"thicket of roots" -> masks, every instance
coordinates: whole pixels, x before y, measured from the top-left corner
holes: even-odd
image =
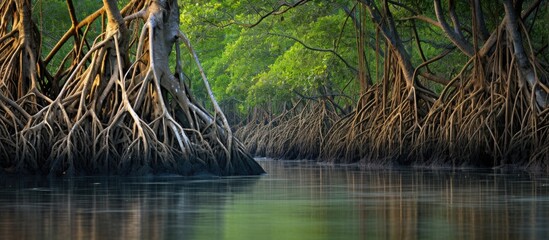
[[[205,173],[219,175],[238,175],[261,174],[263,170],[244,149],[242,145],[233,135],[222,112],[216,106],[214,114],[210,114],[192,98],[182,77],[179,41],[185,43],[201,70],[200,64],[187,38],[179,30],[179,15],[177,2],[172,0],[152,1],[133,1],[123,10],[124,20],[116,8],[116,1],[105,1],[104,13],[109,17],[104,33],[96,38],[88,51],[80,53],[73,51],[64,59],[72,59],[73,63],[67,70],[58,94],[46,106],[34,105],[38,108],[34,113],[19,107],[22,102],[9,102],[7,97],[0,98],[0,128],[2,169],[9,172],[61,175],[120,174],[146,174],[169,173],[188,175]],[[177,66],[174,72],[169,68],[169,56],[175,45]],[[83,46],[88,36],[84,34],[78,36],[77,46]],[[15,112],[26,117],[18,121]],[[211,95],[212,105],[217,106],[215,99]],[[25,71],[25,67],[19,65],[19,71]],[[208,80],[203,75],[206,86]]]
[[[397,63],[398,57],[390,50],[385,59],[384,79],[379,83],[370,87],[368,91],[362,95],[355,109],[351,114],[342,118],[329,130],[326,138],[322,145],[321,159],[325,161],[346,163],[357,162],[380,165],[387,165],[397,163],[404,163],[409,160],[406,155],[415,141],[421,119],[430,105],[431,93],[419,85],[413,87],[407,84],[402,71]]]
[[[16,136],[19,131],[26,127],[31,115],[37,112],[44,105],[51,101],[39,91],[38,86],[43,76],[40,62],[38,58],[40,54],[39,50],[40,40],[37,28],[31,19],[30,9],[23,9],[23,7],[29,5],[30,1],[18,0],[20,1],[6,0],[0,3],[0,38],[0,161],[0,169],[6,169],[11,170],[15,169],[16,158],[19,154],[19,143]]]
[[[401,165],[455,167],[472,166],[514,168],[547,171],[549,167],[549,109],[540,106],[536,101],[535,91],[527,83],[521,73],[515,57],[512,44],[502,31],[492,53],[482,58],[473,57],[457,77],[451,81],[441,93],[437,95],[422,86],[418,79],[411,88],[405,81],[394,54],[387,54],[383,79],[368,89],[361,97],[354,111],[346,116],[337,117],[331,113],[324,113],[333,123],[318,129],[310,122],[315,130],[299,127],[301,121],[316,121],[317,115],[309,116],[288,112],[266,124],[255,121],[243,127],[241,136],[249,150],[258,155],[287,158],[297,158],[284,151],[291,149],[293,153],[309,152],[314,143],[302,144],[301,139],[312,139],[316,136],[324,136],[314,141],[321,141],[320,152],[306,155],[318,160],[336,163],[360,163],[368,165]],[[530,57],[530,64],[535,67],[540,89],[546,92],[547,66]],[[306,112],[311,112],[319,106],[313,105]],[[255,130],[255,135],[248,134]]]
[[[339,117],[337,115],[335,111],[335,107],[330,101],[324,100],[302,100],[295,104],[293,108],[284,112],[270,120],[267,115],[254,114],[245,126],[238,128],[236,135],[241,139],[248,150],[258,156],[274,156],[289,159],[315,159],[319,157],[321,144],[326,136],[327,131]]]
[[[520,71],[519,66],[513,52],[512,44],[504,33],[500,33],[496,50],[484,59],[474,58],[464,68],[462,73],[454,81],[459,87],[453,88],[447,87],[426,116],[411,156],[425,161],[416,161],[417,164],[436,164],[440,163],[454,165],[475,165],[497,167],[505,167],[510,166],[535,170],[547,170],[549,157],[547,140],[549,123],[547,117],[548,109],[539,106],[535,99],[535,92],[526,82]],[[549,66],[543,66],[534,59],[530,59],[532,66],[536,66],[540,86],[544,87],[542,81],[548,77],[546,70]]]

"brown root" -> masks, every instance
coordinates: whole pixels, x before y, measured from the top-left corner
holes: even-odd
[[[543,79],[548,79],[547,66],[531,57],[530,63],[536,71],[538,82],[536,87],[531,87],[520,71],[521,66],[517,63],[511,41],[506,36],[504,29],[496,43],[497,48],[488,56],[474,56],[455,79],[449,82],[444,90],[433,100],[436,95],[427,91],[417,82],[410,89],[397,63],[398,55],[386,54],[384,77],[379,83],[370,87],[361,97],[355,109],[351,114],[339,117],[334,114],[330,126],[311,131],[309,128],[300,128],[302,122],[317,122],[317,116],[289,112],[264,124],[256,118],[241,128],[239,134],[250,151],[261,156],[292,159],[306,157],[334,163],[359,163],[367,165],[397,165],[460,167],[478,166],[499,168],[511,166],[515,169],[526,169],[547,172],[549,160],[549,149],[547,145],[549,130],[548,109],[540,107],[539,91],[547,89]],[[314,143],[302,143],[299,139],[313,139],[318,136],[322,136],[320,152],[306,155],[288,154],[289,149],[295,153],[307,152]]]
[[[338,118],[333,105],[328,101],[322,100],[307,102],[304,99],[295,105],[291,110],[284,112],[274,119],[270,120],[262,119],[257,115],[253,117],[250,123],[238,129],[237,134],[249,151],[259,156],[274,156],[282,158],[295,159],[314,159],[318,158],[321,151],[321,144],[325,137],[327,131],[334,123]]]
[[[4,107],[5,119],[0,128],[1,136],[16,136],[17,144],[9,144],[0,149],[0,153],[14,159],[14,171],[39,174],[62,175],[82,175],[105,174],[135,175],[166,173],[189,175],[204,173],[219,175],[246,175],[264,173],[262,169],[234,138],[223,114],[217,109],[213,116],[191,98],[185,83],[176,78],[182,73],[172,73],[169,68],[169,56],[174,45],[177,45],[177,60],[181,59],[177,40],[183,35],[179,30],[179,14],[176,2],[171,0],[155,1],[133,1],[125,10],[125,21],[116,7],[116,1],[104,0],[104,10],[108,18],[106,32],[98,36],[89,51],[82,55],[74,57],[74,63],[67,69],[71,73],[59,81],[64,83],[55,99],[43,107],[35,103],[37,110],[27,116],[27,123],[17,123],[10,107]],[[142,29],[142,33],[134,35],[139,39],[131,39],[127,29]],[[134,63],[130,62],[130,52],[136,52]],[[194,52],[187,39],[185,43],[195,57]],[[76,45],[82,46],[85,38],[80,38]],[[2,163],[4,169],[12,166],[8,163]],[[212,94],[211,99],[213,106],[217,105]],[[209,84],[204,75],[204,84]],[[129,42],[138,42],[131,46]]]

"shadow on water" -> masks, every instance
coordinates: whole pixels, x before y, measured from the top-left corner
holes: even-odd
[[[0,239],[181,239],[181,235],[188,239],[193,239],[195,235],[203,235],[200,222],[207,222],[210,228],[217,228],[223,225],[223,216],[226,202],[239,193],[248,191],[257,181],[258,177],[194,179],[175,177],[130,178],[108,177],[86,177],[67,179],[52,179],[39,177],[31,178],[27,177],[15,179],[10,177],[2,177],[0,181]]]
[[[352,166],[329,166],[303,161],[283,161],[259,160],[269,174],[258,178],[246,178],[190,179],[175,177],[133,178],[83,178],[61,179],[27,178],[20,179],[0,178],[0,239],[262,239],[266,240],[289,239],[331,239],[549,239],[549,177],[522,173],[500,173],[492,171],[442,171],[409,169],[365,170]]]

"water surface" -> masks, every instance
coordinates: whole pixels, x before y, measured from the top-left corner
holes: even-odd
[[[361,170],[354,167],[326,166],[305,162],[287,162],[268,160],[259,160],[269,174],[261,177],[237,177],[213,179],[192,179],[172,176],[131,178],[111,177],[82,177],[67,179],[29,178],[0,178],[0,239],[274,239],[498,239],[549,239],[549,177],[522,173],[502,174],[490,171],[432,171],[407,169],[401,170]]]

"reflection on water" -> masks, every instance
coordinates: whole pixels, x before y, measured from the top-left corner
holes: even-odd
[[[259,178],[188,179],[177,177],[133,178],[93,178],[55,179],[33,178],[17,179],[0,177],[0,239],[549,239],[549,176],[538,177],[525,174],[496,174],[492,172],[393,170],[360,171],[351,167],[322,166],[301,162],[264,161],[259,161],[270,174]]]

